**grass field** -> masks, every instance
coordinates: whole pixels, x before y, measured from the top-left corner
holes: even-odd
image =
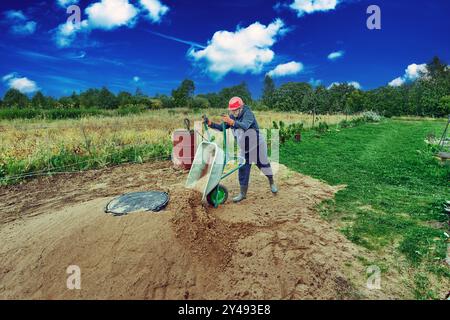
[[[75,171],[101,167],[128,162],[140,162],[163,157],[167,158],[171,152],[171,133],[175,129],[184,127],[183,120],[188,117],[193,125],[195,121],[200,121],[202,114],[207,114],[213,121],[220,121],[220,114],[226,110],[216,109],[208,109],[197,112],[187,109],[166,109],[149,111],[136,115],[98,117],[64,120],[44,120],[40,119],[20,120],[6,120],[0,121],[0,178],[30,174],[36,172],[40,174],[58,171]],[[297,113],[261,112],[255,111],[261,128],[270,128],[273,122],[282,120],[287,124],[297,122],[303,122],[306,129],[312,125],[312,115]],[[324,121],[330,124],[338,123],[347,117],[343,115],[325,115],[317,117],[315,121]],[[17,181],[17,178],[0,181],[3,184]]]
[[[450,200],[450,166],[440,166],[424,140],[429,133],[439,137],[445,126],[444,121],[416,121],[386,120],[381,123],[368,124],[339,131],[334,130],[317,138],[311,131],[306,133],[302,143],[287,142],[280,150],[281,162],[294,169],[325,181],[332,185],[343,184],[348,186],[337,194],[335,200],[326,202],[319,208],[323,217],[339,227],[350,240],[374,252],[379,258],[374,261],[364,261],[369,265],[376,264],[385,274],[391,268],[397,268],[399,273],[406,275],[404,285],[410,288],[417,299],[438,298],[438,289],[446,285],[450,289],[450,268],[445,262],[447,251],[449,229],[447,224],[448,216],[442,210],[443,200]]]

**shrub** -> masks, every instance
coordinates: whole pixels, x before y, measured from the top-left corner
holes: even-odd
[[[270,108],[262,102],[260,101],[254,101],[251,106],[252,109],[258,111],[270,111]]]
[[[190,107],[195,110],[202,109],[206,109],[210,107],[210,103],[208,99],[201,97],[194,97],[191,102]]]
[[[150,109],[154,110],[158,110],[163,108],[163,102],[159,99],[149,99],[150,107]]]
[[[139,105],[128,104],[130,105],[121,106],[117,111],[118,115],[123,116],[130,114],[138,114],[144,112],[147,106],[138,104]]]
[[[22,109],[18,108],[11,108],[7,109],[0,109],[0,119],[12,120],[15,119],[30,119],[37,118],[55,120],[59,119],[80,118],[84,116],[91,116],[104,114],[105,112],[99,109],[95,108],[68,109],[46,109],[26,108]]]
[[[157,97],[162,103],[163,108],[173,108],[175,107],[174,100],[173,98],[165,95],[161,95]]]
[[[375,112],[373,111],[367,111],[362,114],[362,118],[367,122],[380,122],[381,120],[381,116]]]
[[[87,116],[94,116],[103,114],[103,111],[99,109],[95,108],[82,108],[80,109],[54,109],[46,110],[42,112],[41,117],[53,120],[64,119],[69,119],[67,118],[74,119],[79,118]]]
[[[352,125],[351,121],[343,120],[339,123],[339,127],[343,128],[347,128],[352,126]]]
[[[10,120],[17,119],[30,119],[38,117],[42,112],[42,111],[38,109],[28,108],[7,108],[5,109],[0,109],[0,119]]]
[[[329,127],[327,123],[325,122],[319,122],[319,124],[316,128],[315,126],[314,129],[317,133],[324,133],[328,131],[329,129]]]
[[[279,131],[279,138],[281,143],[283,143],[290,139],[291,139],[297,134],[302,132],[303,130],[304,124],[300,122],[301,123],[296,123],[290,124],[286,126],[283,121],[279,121],[278,125],[274,120],[273,122],[273,129],[278,129]]]

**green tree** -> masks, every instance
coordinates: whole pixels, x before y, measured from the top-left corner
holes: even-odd
[[[247,105],[251,105],[253,101],[251,94],[249,90],[246,82],[242,82],[241,84],[234,86],[222,89],[219,94],[220,98],[220,105],[223,109],[223,107],[227,107],[229,101],[232,97],[237,96],[243,99],[244,103]]]
[[[122,91],[118,93],[117,97],[118,105],[121,106],[129,105],[134,103],[134,101],[133,97],[131,93],[124,91]]]
[[[305,95],[310,95],[312,91],[312,88],[310,84],[301,82],[289,82],[282,85],[275,91],[274,96],[274,107],[279,110],[284,111],[298,111],[307,112],[310,106],[309,102],[306,106],[305,102],[310,100],[308,98],[304,100]]]
[[[79,95],[75,92],[73,92],[70,98],[71,98],[72,103],[74,108],[80,108],[80,99]]]
[[[105,87],[104,87],[100,90],[99,95],[99,107],[106,109],[114,109],[118,107],[118,102],[116,96]]]
[[[437,57],[434,57],[427,65],[427,76],[421,78],[418,82],[422,89],[422,93],[420,102],[423,106],[425,115],[440,116],[445,115],[445,110],[442,108],[441,99],[450,93],[450,69],[448,65]]]
[[[57,102],[55,98],[54,100],[54,98],[50,96],[46,96],[45,99],[45,108],[48,109],[52,109],[57,107]]]
[[[91,88],[86,91],[81,93],[80,96],[80,103],[83,108],[87,108],[100,107],[99,89],[93,89]]]
[[[210,107],[210,105],[209,100],[205,98],[200,96],[197,96],[193,98],[192,103],[192,108],[197,109],[205,109]]]
[[[316,103],[314,111],[318,114],[324,114],[329,112],[330,106],[329,95],[327,90],[323,85],[319,85],[315,90],[314,95],[315,93],[315,103]]]
[[[275,84],[272,78],[268,75],[266,75],[264,81],[263,92],[262,97],[262,101],[266,106],[270,106],[274,103],[273,102],[274,95],[276,88]]]
[[[329,111],[331,113],[337,113],[342,112],[349,113],[348,98],[351,93],[357,89],[355,87],[346,83],[342,83],[333,85],[329,88],[330,104],[331,107]]]
[[[138,104],[145,104],[147,98],[148,98],[146,94],[142,91],[142,89],[138,87],[135,92],[133,99],[133,103]]]
[[[45,108],[46,104],[46,100],[44,95],[43,95],[41,91],[37,91],[39,92],[36,92],[31,101],[31,104],[33,108]]]
[[[204,98],[208,100],[210,107],[215,108],[222,108],[224,104],[223,100],[219,94],[217,93],[209,93],[205,94],[199,94],[198,97]]]
[[[356,113],[364,111],[365,103],[365,99],[366,97],[363,91],[359,90],[356,90],[351,92],[347,98],[347,105],[350,113]]]
[[[58,102],[59,102],[61,108],[68,109],[74,108],[74,104],[71,97],[69,96],[63,96],[65,97],[61,97]]]
[[[447,96],[443,96],[440,100],[437,112],[437,116],[446,116],[450,115],[450,95],[445,95]]]
[[[163,108],[173,108],[175,107],[174,102],[172,97],[165,95],[161,95],[157,94],[155,97],[155,98],[160,100]]]
[[[5,94],[3,100],[3,102],[6,107],[15,108],[24,108],[28,107],[30,102],[28,97],[27,96],[16,89],[9,89]]]
[[[446,63],[442,61],[439,57],[435,56],[427,65],[427,72],[430,77],[435,79],[439,79],[448,78],[450,72]]]
[[[311,87],[311,90],[306,90],[303,96],[302,105],[301,107],[302,111],[310,112],[314,114],[316,114],[317,111],[316,108],[317,105],[315,92]]]
[[[190,107],[192,104],[192,100],[194,95],[195,89],[195,85],[193,81],[188,79],[185,79],[177,89],[172,90],[172,96],[174,100],[174,103],[176,107]]]

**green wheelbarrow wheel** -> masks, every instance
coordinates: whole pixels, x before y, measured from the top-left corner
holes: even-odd
[[[210,192],[207,196],[207,202],[212,206],[216,207],[216,208],[221,204],[225,203],[228,198],[228,191],[226,187],[220,184]]]

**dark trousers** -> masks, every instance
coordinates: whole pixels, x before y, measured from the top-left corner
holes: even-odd
[[[258,144],[256,148],[245,154],[246,164],[239,169],[239,182],[241,186],[248,186],[252,164],[256,164],[256,165],[270,180],[273,176],[273,174],[269,160],[268,161],[267,150],[261,156],[260,151],[259,139]],[[263,150],[267,149],[266,145]]]
[[[245,162],[247,163],[239,169],[239,182],[241,186],[248,186],[252,164],[252,163]],[[266,173],[264,169],[265,168],[271,168],[270,163],[268,164],[261,164],[259,160],[259,158],[256,164],[259,169],[265,173],[268,178],[272,177],[272,175]]]

